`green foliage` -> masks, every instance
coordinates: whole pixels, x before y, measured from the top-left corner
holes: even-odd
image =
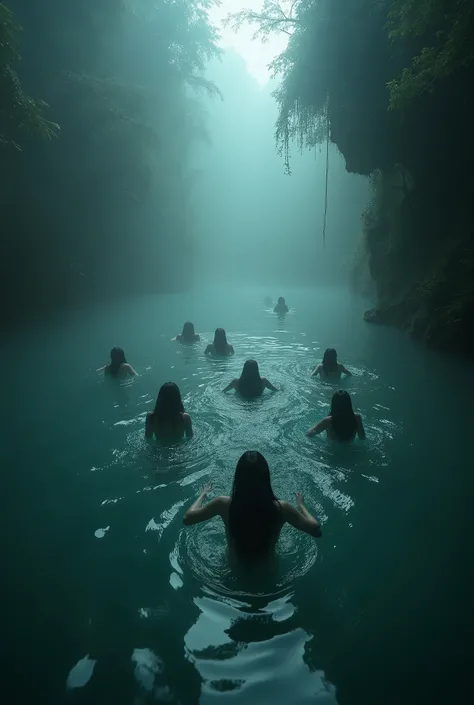
[[[423,93],[434,89],[436,82],[449,76],[461,68],[468,68],[474,61],[474,5],[471,0],[394,0],[389,13],[387,26],[390,38],[395,41],[406,43],[412,40],[420,40],[427,44],[413,57],[410,67],[405,67],[399,76],[388,83],[390,95],[389,109],[402,109],[412,100]]]
[[[254,37],[266,41],[273,32],[285,33],[288,37],[288,47],[271,63],[270,68],[274,77],[280,77],[281,85],[273,92],[279,108],[279,116],[276,124],[275,137],[278,151],[284,158],[286,171],[290,174],[290,145],[295,140],[299,149],[311,147],[327,138],[329,126],[327,108],[327,90],[323,87],[324,81],[315,80],[315,67],[321,68],[320,59],[324,50],[324,35],[325,25],[323,12],[325,4],[322,0],[265,0],[261,11],[245,10],[229,16],[227,22],[237,30],[245,23],[256,26]]]
[[[2,263],[9,276],[0,277],[2,292],[15,301],[16,309],[30,307],[27,291],[36,290],[35,305],[55,306],[115,294],[158,291],[188,285],[193,222],[189,214],[194,176],[188,165],[190,150],[195,140],[205,139],[204,113],[198,97],[204,92],[217,96],[217,88],[202,76],[208,60],[218,54],[216,29],[210,24],[207,11],[215,0],[80,0],[41,0],[41,13],[31,0],[11,0],[24,28],[21,47],[23,57],[21,78],[48,102],[61,127],[61,137],[46,147],[40,140],[32,140],[21,159],[10,153],[0,164],[3,187],[0,212],[3,242],[8,238],[8,256]],[[13,59],[18,57],[17,43],[18,30],[9,11],[0,4],[0,67],[7,67],[3,73],[10,81],[10,94],[0,81],[0,133],[7,124],[13,128],[43,127],[50,136],[55,128],[43,118],[45,104],[26,99],[17,78],[9,72]]]
[[[43,115],[48,107],[44,101],[34,99],[25,93],[17,74],[10,64],[20,59],[17,42],[17,36],[21,28],[15,21],[11,10],[4,4],[0,2],[0,145],[11,145],[18,149],[21,149],[19,144],[13,139],[13,135],[19,130],[48,139],[56,135],[59,129],[58,125],[47,120]]]

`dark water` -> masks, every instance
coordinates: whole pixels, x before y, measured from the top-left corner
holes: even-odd
[[[50,703],[240,703],[349,704],[453,702],[462,685],[469,652],[464,643],[471,632],[471,530],[473,413],[470,399],[474,378],[473,368],[416,347],[396,331],[368,326],[360,319],[365,305],[339,290],[283,292],[293,310],[281,320],[261,303],[267,291],[142,299],[116,308],[72,315],[16,336],[3,347],[3,388],[4,568],[4,661],[9,667],[9,684],[18,702],[27,697]],[[217,520],[191,528],[183,528],[182,516],[204,481],[212,480],[215,494],[228,494],[238,456],[255,447],[269,459],[276,496],[292,501],[296,490],[304,492],[307,507],[323,520],[323,538],[317,541],[286,527],[281,536],[278,562],[271,572],[250,575],[230,570],[226,560],[223,527]],[[355,375],[344,384],[365,421],[368,439],[346,448],[303,433],[326,413],[333,389],[308,375],[330,345]],[[195,438],[165,447],[149,447],[143,440],[144,415],[151,408],[160,385],[169,379],[178,382],[195,426]],[[249,403],[221,392],[249,356],[258,359],[263,374],[282,390]],[[105,363],[112,345],[121,345],[141,377],[129,383],[107,384],[94,370]],[[202,353],[216,326],[224,326],[237,355],[227,360],[208,360]],[[193,320],[202,337],[200,346],[183,347],[170,341],[187,318]]]

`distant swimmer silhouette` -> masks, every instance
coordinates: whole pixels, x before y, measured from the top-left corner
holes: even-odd
[[[200,341],[200,336],[197,334],[195,332],[193,323],[189,321],[186,321],[183,326],[182,333],[177,335],[174,339],[175,340],[182,343],[194,343]]]
[[[320,522],[305,508],[303,494],[296,493],[297,509],[288,502],[276,498],[272,488],[268,463],[262,454],[257,451],[247,451],[239,459],[235,471],[231,496],[218,496],[203,506],[203,500],[213,487],[209,484],[204,487],[198,498],[186,512],[183,519],[184,525],[192,525],[204,522],[219,515],[224,522],[228,546],[231,552],[241,559],[257,561],[272,553],[278,540],[283,525],[287,522],[295,528],[317,538],[322,535]]]
[[[344,390],[339,390],[333,394],[331,404],[330,414],[306,432],[308,436],[314,436],[326,430],[329,439],[345,442],[351,442],[357,434],[361,439],[365,439],[366,435],[361,416],[354,413],[351,398],[348,392]]]
[[[110,353],[111,362],[97,371],[103,371],[106,376],[117,378],[123,378],[127,376],[137,376],[136,372],[131,365],[127,363],[126,357],[123,349],[119,347],[114,347]]]
[[[276,313],[287,313],[289,310],[288,306],[287,306],[284,298],[283,297],[279,297],[278,302],[274,309],[275,314]]]
[[[322,380],[332,382],[339,382],[341,378],[341,374],[348,376],[352,376],[352,373],[348,370],[342,364],[337,362],[337,354],[336,350],[332,348],[327,348],[323,357],[322,363],[318,364],[312,373],[312,376],[320,376]]]
[[[191,417],[185,412],[178,386],[172,382],[168,382],[163,384],[159,391],[154,410],[146,415],[145,434],[145,438],[151,438],[155,435],[158,440],[165,440],[182,437],[185,433],[187,437],[192,437],[193,433]]]
[[[240,378],[234,378],[230,384],[222,391],[226,392],[235,389],[241,396],[249,399],[261,395],[266,387],[274,392],[279,390],[265,378],[260,376],[259,367],[257,361],[253,360],[247,360],[244,364]]]
[[[206,355],[219,356],[228,356],[234,354],[234,347],[227,342],[226,333],[223,328],[217,328],[215,331],[214,339],[213,343],[207,346],[205,352]]]

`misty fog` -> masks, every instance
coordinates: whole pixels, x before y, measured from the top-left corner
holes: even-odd
[[[274,136],[277,108],[272,93],[277,84],[272,80],[262,87],[247,71],[244,59],[232,51],[226,51],[222,58],[210,64],[206,77],[215,83],[222,96],[203,99],[207,139],[195,147],[191,163],[194,181],[191,210],[195,233],[194,256],[194,282],[197,287],[226,282],[235,286],[264,283],[277,288],[285,285],[322,283],[345,284],[354,260],[354,252],[361,238],[361,214],[369,199],[370,190],[367,178],[347,173],[343,157],[332,144],[329,151],[328,196],[326,238],[323,242],[326,165],[326,144],[307,150],[294,149],[291,158],[291,176],[285,173],[284,158],[276,153]]]
[[[473,410],[474,220],[474,9],[466,0],[68,0],[0,0],[0,259],[2,410],[0,450],[2,463],[4,694],[17,704],[75,705],[450,705],[466,702],[472,681],[468,648],[473,625],[471,563]]]

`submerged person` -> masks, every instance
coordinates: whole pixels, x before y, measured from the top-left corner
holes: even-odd
[[[205,486],[198,498],[186,512],[183,521],[184,525],[194,525],[208,520],[219,515],[225,524],[227,541],[230,551],[241,558],[259,560],[271,554],[278,540],[283,525],[287,522],[295,528],[315,537],[322,535],[320,522],[305,508],[303,494],[296,492],[297,509],[288,502],[276,498],[271,485],[269,466],[262,454],[257,451],[247,451],[240,457],[235,470],[231,496],[218,496],[203,506],[203,501],[212,485]]]
[[[306,432],[308,436],[314,436],[326,430],[329,439],[345,442],[351,442],[357,434],[361,439],[365,439],[366,435],[361,416],[354,413],[351,398],[348,392],[344,390],[339,390],[333,394],[331,404],[330,414]]]
[[[191,321],[186,321],[183,326],[182,332],[175,337],[174,340],[184,343],[194,343],[200,341],[200,336],[195,333],[194,325]]]
[[[222,391],[226,392],[235,389],[240,395],[248,399],[261,395],[266,387],[274,392],[279,390],[265,378],[260,376],[259,367],[257,361],[253,360],[247,360],[244,364],[240,378],[234,378],[230,384]]]
[[[110,351],[110,363],[98,370],[99,371],[104,371],[104,375],[117,378],[123,378],[127,376],[137,376],[136,372],[131,365],[127,362],[123,348],[115,347]]]
[[[288,306],[287,306],[284,298],[283,297],[279,297],[278,302],[274,309],[275,314],[276,313],[287,313],[289,310]]]
[[[343,366],[337,359],[337,351],[333,348],[328,348],[324,353],[322,363],[318,364],[312,373],[312,376],[316,376],[319,374],[322,379],[326,381],[339,382],[342,374],[348,376],[352,376],[352,373]]]
[[[214,339],[213,343],[207,346],[205,352],[206,355],[210,354],[214,356],[228,356],[234,354],[234,347],[227,342],[226,333],[223,328],[217,328],[215,331]]]
[[[168,382],[163,384],[159,391],[154,410],[146,415],[145,433],[145,437],[150,439],[154,435],[159,440],[183,437],[185,433],[187,437],[192,437],[193,433],[191,417],[185,412],[178,386],[172,382]]]

